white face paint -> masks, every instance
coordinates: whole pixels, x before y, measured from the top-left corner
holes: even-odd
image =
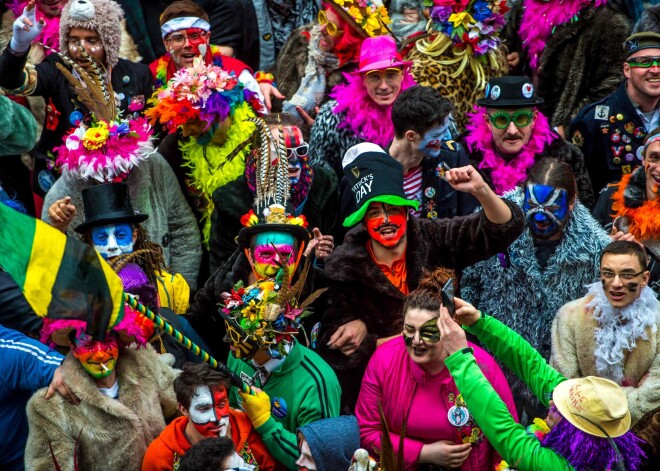
[[[445,119],[444,123],[436,125],[432,127],[424,133],[417,149],[421,151],[426,155],[435,158],[439,156],[443,142],[451,138],[448,131],[449,129],[449,115]]]
[[[308,444],[305,438],[303,437],[300,442],[299,447],[301,455],[295,463],[298,467],[299,471],[315,471],[317,470],[314,459]]]
[[[132,253],[134,244],[133,237],[133,229],[131,224],[125,223],[95,227],[91,229],[91,235],[92,243],[97,251],[106,259],[125,253]]]
[[[207,385],[196,387],[195,393],[191,399],[190,408],[188,412],[191,420],[196,429],[205,437],[211,437],[226,436],[229,428],[229,408],[226,391],[223,386],[215,388],[211,391]]]

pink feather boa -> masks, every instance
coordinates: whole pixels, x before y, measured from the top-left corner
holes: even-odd
[[[59,39],[60,17],[48,17],[43,14],[37,2],[36,7],[36,18],[39,19],[44,18],[46,23],[41,33],[37,36],[36,41],[40,42],[52,49],[59,52]],[[12,11],[17,18],[23,14],[23,10],[28,3],[28,1],[15,0],[7,5]],[[53,51],[46,49],[44,54],[48,55]]]
[[[121,321],[111,329],[125,339],[124,343],[120,341],[120,346],[127,346],[134,342],[141,346],[145,345],[153,333],[154,327],[153,323],[138,312],[126,305],[124,315]],[[56,319],[44,318],[40,337],[40,341],[52,348],[57,347],[52,341],[52,337],[55,332],[67,328],[73,328],[77,335],[85,331],[86,325],[86,321],[75,319]]]
[[[361,75],[357,73],[343,73],[348,83],[335,86],[330,94],[338,103],[332,111],[337,114],[344,113],[345,117],[338,127],[351,129],[358,137],[366,142],[375,143],[385,149],[394,137],[394,130],[391,118],[391,105],[385,107],[378,105],[372,100],[363,84]],[[401,86],[400,92],[417,84],[410,73],[406,70]]]
[[[528,169],[535,164],[537,154],[541,154],[546,146],[554,140],[556,136],[549,125],[548,120],[542,113],[538,112],[529,142],[516,157],[509,161],[501,157],[494,148],[492,134],[484,117],[486,109],[482,107],[475,107],[475,113],[469,114],[469,121],[466,127],[468,134],[465,141],[471,153],[477,150],[482,153],[483,159],[479,164],[478,168],[487,168],[491,170],[493,186],[496,193],[501,195],[522,183],[526,179]]]
[[[539,0],[525,0],[519,33],[523,46],[528,54],[530,67],[536,71],[547,41],[553,33],[553,28],[565,24],[580,11],[591,5],[595,8],[604,6],[608,0],[565,0],[561,3],[555,0],[547,2]]]

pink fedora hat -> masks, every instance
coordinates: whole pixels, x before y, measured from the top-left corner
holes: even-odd
[[[360,51],[359,64],[359,68],[358,72],[362,73],[374,70],[384,69],[392,67],[408,67],[413,63],[408,61],[403,61],[401,56],[397,51],[396,44],[393,38],[387,34],[381,36],[366,38],[362,43]]]

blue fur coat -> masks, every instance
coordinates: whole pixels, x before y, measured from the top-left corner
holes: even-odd
[[[542,270],[537,259],[532,237],[528,229],[509,247],[508,268],[503,268],[504,257],[491,257],[464,270],[461,282],[461,297],[476,307],[501,321],[518,332],[547,359],[550,353],[551,335],[551,325],[557,311],[563,304],[586,295],[586,285],[597,281],[601,251],[611,241],[608,235],[580,202],[576,201],[561,241],[548,261],[546,268]],[[519,187],[503,196],[515,202],[522,208],[523,192]],[[517,398],[527,389],[524,384],[510,381],[511,388]]]

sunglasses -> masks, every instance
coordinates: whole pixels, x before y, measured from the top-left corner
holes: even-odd
[[[512,121],[518,128],[524,128],[532,123],[534,116],[534,111],[527,109],[522,109],[514,112],[515,113],[510,113],[503,111],[496,112],[489,116],[489,120],[494,127],[498,129],[506,129]]]
[[[628,65],[633,68],[649,68],[653,66],[660,66],[660,56],[642,56],[640,57],[636,57],[627,61]]]
[[[368,83],[375,85],[380,84],[384,78],[389,85],[394,85],[401,78],[402,74],[402,70],[398,68],[388,68],[384,70],[374,70],[367,72],[365,76]]]
[[[309,146],[307,143],[303,142],[300,146],[293,148],[288,148],[288,157],[293,157],[295,152],[296,157],[303,157],[309,154],[308,153]]]
[[[343,33],[343,29],[336,24],[328,20],[325,10],[320,10],[317,17],[318,23],[326,26],[326,30],[330,36],[336,36]]]

